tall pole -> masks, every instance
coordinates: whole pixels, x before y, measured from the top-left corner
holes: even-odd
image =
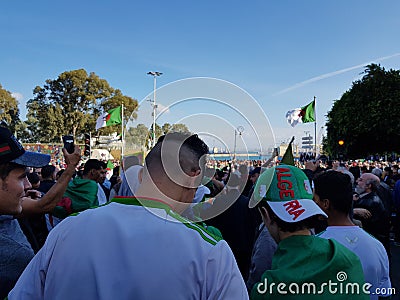
[[[315,158],[317,158],[317,125],[316,108],[316,98],[314,95],[314,115],[315,119],[314,126],[314,148]]]
[[[244,130],[243,126],[237,126],[239,127],[235,128],[234,143],[234,153],[233,160],[236,160],[236,152],[237,138],[237,134],[239,134],[241,136]]]
[[[124,106],[122,103],[121,108],[121,128],[122,126],[121,133],[121,162],[124,156],[124,137],[125,139],[124,134]]]
[[[235,162],[236,158],[236,143],[237,131],[238,130],[234,129],[234,152],[233,159]]]
[[[157,109],[156,100],[156,77],[154,74],[153,78],[154,78],[153,97],[153,132],[152,147],[156,146],[155,145],[156,133],[155,135],[156,127],[156,107]]]
[[[92,145],[91,146],[92,139],[91,132],[89,132],[89,160],[91,157],[91,153],[92,147],[91,149]]]
[[[152,126],[153,130],[152,135],[153,133],[152,140],[152,147],[154,147],[156,142],[156,136],[155,132],[156,128],[156,110],[157,106],[156,101],[156,80],[157,76],[159,76],[163,74],[164,73],[151,71],[146,74],[153,76],[154,80],[153,94],[153,96],[154,94],[152,103],[153,109],[152,116],[153,114],[153,122]]]

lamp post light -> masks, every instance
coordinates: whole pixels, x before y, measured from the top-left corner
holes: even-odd
[[[154,86],[153,95],[154,95],[152,103],[153,110],[152,114],[153,118],[153,125],[152,123],[153,128],[152,145],[152,147],[154,147],[156,142],[156,136],[155,132],[156,126],[156,111],[157,107],[156,102],[156,79],[157,77],[162,75],[164,73],[151,71],[146,74],[149,75],[153,76],[154,80]]]
[[[239,134],[241,136],[244,130],[245,129],[241,126],[238,126],[234,131],[235,135],[234,133],[234,151],[233,160],[236,160],[236,150],[237,134]]]

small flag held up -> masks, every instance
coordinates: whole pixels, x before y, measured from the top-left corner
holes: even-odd
[[[294,159],[292,147],[292,144],[294,140],[294,136],[293,136],[282,158],[280,163],[283,164],[295,166]]]

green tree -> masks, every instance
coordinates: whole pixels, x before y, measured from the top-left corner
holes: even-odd
[[[164,134],[163,131],[162,127],[156,123],[155,124],[155,134],[156,140]],[[153,126],[151,125],[149,129],[149,140],[152,140],[153,132]]]
[[[96,122],[97,118],[102,112],[119,105],[124,104],[131,115],[137,106],[137,101],[129,97],[122,95],[121,90],[115,90],[110,86],[106,80],[100,78],[93,72],[89,74],[83,69],[64,72],[59,75],[57,79],[53,80],[47,79],[43,87],[38,86],[33,90],[34,97],[28,101],[27,105],[28,111],[26,125],[31,135],[30,139],[34,141],[51,142],[60,142],[63,134],[70,134],[79,137],[88,132],[94,132]],[[100,132],[103,134],[114,132],[119,128],[109,128]]]
[[[125,144],[127,148],[130,148],[135,150],[140,149],[145,149],[147,145],[149,136],[149,131],[147,127],[143,124],[139,124],[135,127],[130,127],[126,133],[125,136]]]
[[[125,136],[125,146],[136,150],[139,149],[151,149],[152,145],[152,134],[153,130],[152,123],[148,129],[144,124],[139,124],[135,127],[130,127],[127,132]],[[161,127],[156,123],[156,139],[165,134],[169,132],[190,132],[185,124],[176,124],[172,125],[168,123],[164,123]]]
[[[4,89],[3,88],[1,84],[0,85],[0,122],[4,121],[7,125],[7,126],[12,132],[16,131],[19,127],[21,123],[19,116],[18,101],[14,98],[10,92]]]
[[[351,88],[343,94],[340,100],[335,101],[333,106],[327,115],[328,119],[327,124],[327,136],[324,141],[324,149],[330,154],[337,157],[341,152],[349,158],[358,158],[365,157],[372,154],[383,154],[400,150],[400,122],[397,120],[400,113],[400,76],[399,70],[392,70],[387,71],[379,65],[372,64],[365,67],[363,79],[354,81]],[[339,140],[344,140],[344,145],[339,145]]]
[[[181,123],[174,124],[172,125],[169,123],[164,123],[163,127],[162,125],[162,130],[163,134],[166,134],[170,132],[181,132],[188,133],[190,132],[186,125]]]
[[[167,123],[165,123],[164,125],[163,123],[162,130],[164,134],[166,134],[171,131],[172,127],[171,124]]]
[[[190,131],[189,130],[185,124],[177,123],[178,124],[173,124],[171,130],[173,132],[179,132],[186,133],[190,133]]]

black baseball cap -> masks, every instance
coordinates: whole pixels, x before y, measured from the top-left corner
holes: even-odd
[[[10,131],[10,130],[4,127],[0,127],[0,164],[11,162],[24,166],[29,167],[42,167],[49,164],[51,157],[50,155],[33,152],[25,151],[22,145]]]
[[[251,171],[249,173],[250,176],[252,176],[256,174],[260,174],[261,172],[261,167],[257,167],[255,168]]]

